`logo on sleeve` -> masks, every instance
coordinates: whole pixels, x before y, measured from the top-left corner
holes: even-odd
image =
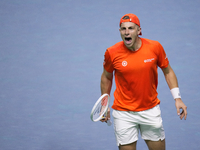
[[[123,61],[122,64],[122,66],[125,66],[123,67],[127,66],[127,61]]]

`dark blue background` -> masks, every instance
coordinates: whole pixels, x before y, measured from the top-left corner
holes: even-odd
[[[188,117],[186,121],[180,121],[177,115],[173,99],[171,95],[162,73],[159,68],[159,84],[158,89],[164,126],[166,133],[166,145],[168,150],[196,150],[200,149],[199,143],[200,135],[199,98],[200,78],[199,56],[200,40],[200,2],[197,0],[167,0],[142,1],[130,0],[103,0],[99,1],[89,0],[85,1],[79,0],[0,0],[0,150],[93,150],[117,150],[113,128],[99,122],[95,123],[90,120],[90,112],[95,102],[100,95],[100,78],[103,68],[103,59],[106,48],[121,40],[119,32],[119,21],[122,16],[127,13],[135,13],[140,19],[143,34],[142,37],[159,41],[163,46],[166,52],[172,67],[177,75],[183,100],[188,107]],[[146,144],[141,138],[138,143],[138,150],[147,150]],[[112,94],[115,86],[113,85]]]

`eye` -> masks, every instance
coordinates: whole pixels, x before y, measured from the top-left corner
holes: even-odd
[[[131,26],[131,27],[128,28],[131,30],[133,30],[135,28]]]

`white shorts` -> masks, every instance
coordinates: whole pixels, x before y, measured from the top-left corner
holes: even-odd
[[[123,111],[113,110],[112,117],[113,115],[114,121],[114,126],[115,134],[118,146],[120,145],[124,145],[132,143],[138,140],[138,136],[139,132],[140,131],[142,139],[146,140],[157,141],[165,139],[165,135],[164,130],[162,123],[161,113],[159,105],[147,110],[138,112],[127,111]]]

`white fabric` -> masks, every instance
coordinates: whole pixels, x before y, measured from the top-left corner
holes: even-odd
[[[157,141],[165,139],[165,135],[164,130],[162,123],[161,113],[159,105],[158,105],[153,108],[148,110],[137,112],[132,112],[113,110],[112,114],[114,119],[114,127],[117,144],[118,146],[120,145],[124,145],[132,143],[138,140],[138,135],[140,130],[141,136],[144,140],[146,140]]]
[[[181,98],[180,91],[178,87],[176,88],[174,88],[170,90],[172,95],[174,99],[179,98]]]

